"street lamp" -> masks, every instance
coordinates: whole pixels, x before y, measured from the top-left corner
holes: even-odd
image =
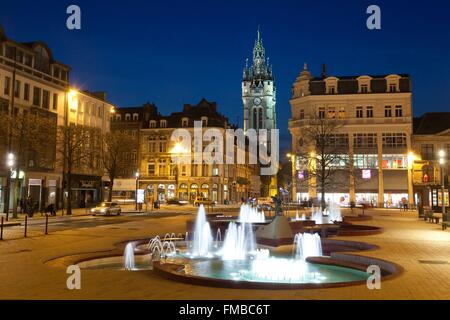
[[[440,150],[439,153],[439,161],[441,173],[442,194],[442,216],[443,220],[447,220],[445,216],[445,189],[444,170],[445,158],[445,154],[444,150]]]
[[[136,179],[135,184],[135,210],[139,209],[138,208],[138,180],[140,175],[139,171],[136,171],[135,176]]]
[[[13,153],[8,153],[7,158],[7,165],[9,169],[9,173],[7,177],[7,186],[8,184],[7,196],[5,200],[7,210],[6,211],[6,221],[10,220],[9,219],[9,205],[11,194],[11,181],[13,169],[15,162],[15,157]]]

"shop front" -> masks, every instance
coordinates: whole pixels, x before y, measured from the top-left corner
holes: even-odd
[[[188,189],[188,185],[186,183],[182,183],[179,185],[178,196],[179,200],[184,201],[189,201]]]
[[[87,208],[92,207],[100,202],[101,184],[102,184],[100,176],[73,175],[72,178],[71,188],[72,202],[72,208]]]

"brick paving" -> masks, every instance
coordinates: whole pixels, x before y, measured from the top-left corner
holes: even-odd
[[[343,239],[373,243],[379,246],[379,250],[357,253],[391,261],[403,266],[405,272],[398,277],[382,282],[382,290],[369,290],[363,285],[327,289],[287,290],[276,290],[220,289],[180,283],[163,279],[150,272],[127,272],[108,270],[82,270],[82,289],[71,291],[66,288],[66,273],[65,264],[82,254],[95,252],[102,253],[115,249],[114,244],[126,240],[147,237],[168,232],[184,232],[185,221],[193,215],[184,215],[152,219],[141,219],[112,226],[108,225],[54,232],[47,236],[38,236],[15,240],[0,241],[0,299],[228,299],[423,299],[450,299],[450,230],[442,231],[440,225],[428,223],[417,219],[417,214],[409,212],[405,213],[397,210],[371,210],[366,213],[373,216],[373,220],[361,224],[384,227],[385,233],[377,235],[356,237],[338,237]],[[68,257],[64,259],[51,260],[62,257]]]

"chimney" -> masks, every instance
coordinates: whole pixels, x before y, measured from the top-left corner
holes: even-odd
[[[326,68],[327,68],[326,64],[322,64],[322,69],[321,76],[322,78],[326,78],[327,76],[327,72]]]

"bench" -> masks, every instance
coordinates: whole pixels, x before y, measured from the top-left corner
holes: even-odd
[[[424,220],[430,222],[438,224],[441,218],[442,217],[434,215],[433,211],[429,210],[430,211],[426,211],[424,215]]]

